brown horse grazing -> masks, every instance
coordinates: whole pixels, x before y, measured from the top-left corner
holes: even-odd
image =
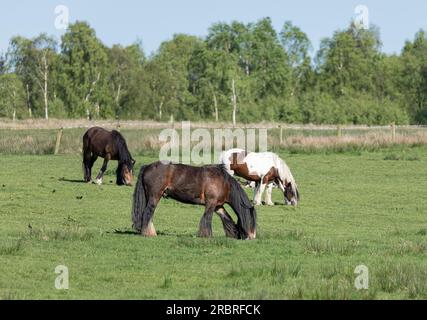
[[[184,203],[205,206],[205,211],[200,223],[198,237],[212,237],[212,218],[215,211],[222,220],[224,230],[227,237],[239,239],[256,239],[256,211],[245,192],[237,181],[227,173],[223,166],[213,166],[195,167],[165,162],[156,162],[141,168],[133,197],[133,206],[132,213],[133,229],[145,236],[157,236],[152,220],[155,208],[162,197],[168,197]],[[224,208],[224,204],[229,204],[238,217],[237,225]]]
[[[119,132],[114,130],[111,132],[99,127],[92,127],[83,135],[83,157],[84,179],[87,183],[91,181],[91,171],[94,164],[98,157],[104,158],[104,163],[96,179],[96,184],[101,184],[103,176],[107,168],[108,160],[116,160],[119,162],[116,174],[116,181],[117,185],[132,185],[133,169],[135,162],[129,151],[125,140]]]

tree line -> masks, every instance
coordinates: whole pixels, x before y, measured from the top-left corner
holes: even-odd
[[[330,38],[323,39],[317,53],[313,54],[310,40],[302,30],[290,22],[285,22],[281,32],[276,32],[269,17],[253,23],[236,22],[212,24],[205,38],[176,33],[171,40],[163,42],[155,53],[147,57],[139,41],[129,46],[115,45],[108,47],[102,43],[88,23],[79,21],[71,24],[59,42],[45,33],[31,39],[18,36],[11,39],[7,52],[0,55],[0,117],[16,118],[113,118],[128,119],[238,121],[242,122],[277,121],[290,123],[367,124],[427,124],[427,38],[423,29],[417,33],[412,41],[407,41],[400,54],[387,55],[382,52],[378,28],[363,29],[352,23],[345,29],[336,31]]]

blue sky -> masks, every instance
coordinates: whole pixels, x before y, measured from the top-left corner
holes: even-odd
[[[12,36],[19,35],[31,37],[43,32],[53,35],[59,39],[64,31],[55,29],[54,21],[56,17],[54,12],[56,5],[66,5],[69,9],[71,22],[78,20],[88,21],[95,29],[99,38],[107,45],[117,43],[128,45],[140,39],[147,54],[157,49],[162,41],[170,39],[174,33],[185,33],[200,36],[205,36],[210,25],[215,22],[229,22],[233,20],[252,22],[267,16],[271,18],[275,27],[279,31],[286,20],[290,20],[308,34],[316,51],[321,39],[332,35],[335,30],[345,28],[354,16],[355,6],[362,4],[369,8],[369,20],[380,28],[384,51],[388,53],[400,52],[405,40],[412,39],[415,33],[422,28],[427,29],[427,1],[423,0],[389,1],[375,0],[325,0],[321,1],[295,0],[212,0],[208,1],[198,0],[139,0],[104,1],[94,0],[87,1],[77,0],[72,1],[62,0],[3,0],[0,8],[0,52],[5,51]]]

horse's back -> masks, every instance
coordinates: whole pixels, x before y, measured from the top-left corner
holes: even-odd
[[[245,157],[245,161],[249,170],[255,172],[256,172],[261,176],[269,172],[272,167],[276,168],[277,166],[277,156],[273,153],[267,152],[263,152],[265,153],[250,153]]]
[[[83,140],[84,148],[87,148],[94,152],[100,156],[104,156],[107,151],[108,153],[107,146],[112,144],[112,139],[111,132],[103,128],[99,127],[93,127],[88,129],[84,135]],[[112,145],[111,148],[112,150]]]
[[[90,127],[86,132],[84,136],[91,138],[92,137],[100,135],[104,135],[111,134],[111,132],[101,127]]]
[[[231,163],[231,157],[233,154],[237,154],[246,153],[245,150],[236,148],[234,149],[232,149],[221,152],[220,156],[219,157],[219,163],[223,164],[228,165]]]
[[[219,163],[223,165],[224,165],[226,170],[229,175],[234,176],[235,172],[231,168],[232,164],[235,162],[239,163],[243,163],[246,156],[246,151],[242,149],[234,148],[236,149],[232,149],[225,151],[221,152],[219,159]]]
[[[209,166],[199,167],[158,161],[144,167],[140,177],[143,183],[152,194],[159,195],[162,193],[173,199],[186,203],[204,205],[206,199],[225,199],[224,193],[227,189],[223,171],[219,166]]]

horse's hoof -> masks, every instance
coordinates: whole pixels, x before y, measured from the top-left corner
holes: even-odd
[[[97,185],[101,185],[102,183],[102,179],[96,179],[96,183]]]
[[[154,231],[149,231],[145,232],[143,232],[140,234],[144,237],[149,238],[157,237],[157,233]]]
[[[157,234],[141,234],[142,237],[148,238],[152,238],[157,237]]]
[[[145,237],[156,237],[157,235],[157,233],[155,229],[153,224],[151,222],[148,227],[142,230],[141,234]]]
[[[250,231],[246,239],[244,240],[255,240],[256,238],[256,231],[252,231],[251,233]]]
[[[275,204],[271,202],[272,203],[267,203],[267,206],[275,206]]]

